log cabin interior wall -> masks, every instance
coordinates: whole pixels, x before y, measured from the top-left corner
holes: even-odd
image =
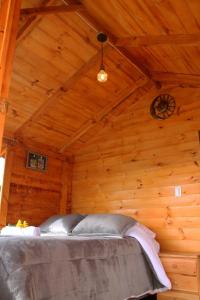
[[[130,215],[148,226],[155,231],[163,249],[185,251],[198,251],[200,244],[200,153],[200,149],[198,133],[199,127],[200,105],[199,101],[200,95],[200,89],[172,87],[162,91],[172,95],[176,98],[177,110],[176,114],[169,119],[162,121],[154,120],[149,113],[149,108],[152,100],[158,92],[154,90],[144,93],[144,88],[137,99],[133,97],[128,98],[132,103],[117,115],[113,114],[110,124],[99,133],[97,137],[89,142],[80,150],[76,152],[73,177],[72,212],[95,213],[112,212]],[[182,186],[182,197],[175,197],[175,186]]]
[[[50,216],[61,213],[69,213],[70,195],[70,191],[69,178],[71,178],[70,171],[70,162],[63,156],[50,152],[44,148],[32,145],[18,145],[8,150],[12,155],[12,166],[10,174],[10,188],[7,206],[8,210],[6,223],[15,224],[18,219],[27,220],[28,223],[34,225],[38,225]],[[26,168],[26,164],[27,154],[30,149],[34,152],[44,154],[48,156],[47,167],[47,171],[41,172]]]
[[[19,217],[24,218],[31,223],[38,224],[50,215],[59,212],[118,212],[131,215],[156,231],[163,249],[197,251],[200,245],[200,209],[199,205],[200,187],[199,159],[200,71],[199,61],[200,27],[200,2],[196,0],[140,0],[130,1],[118,0],[103,1],[83,0],[23,0],[17,39],[9,98],[9,107],[5,125],[4,140],[12,138],[17,141],[17,146],[11,147],[13,160],[10,172],[10,179],[3,200],[4,207],[8,207],[8,213],[4,213],[3,222],[15,223]],[[162,93],[168,93],[175,97],[177,107],[174,116],[164,121],[156,121],[150,117],[149,107],[154,97]],[[49,155],[49,170],[45,173],[37,173],[25,168],[25,156],[28,148]],[[107,32],[109,40],[105,47],[105,64],[109,80],[103,84],[96,81],[100,60],[100,46],[95,39],[98,31]],[[182,197],[178,198],[174,196],[175,186],[182,186]],[[72,172],[73,174],[72,199],[71,194]],[[73,156],[74,160],[67,158]]]

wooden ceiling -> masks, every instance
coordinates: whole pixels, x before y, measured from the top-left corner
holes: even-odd
[[[83,137],[87,133],[97,134],[98,125],[103,123],[112,116],[113,111],[128,99],[129,95],[136,93],[144,85],[144,89],[158,82],[164,83],[185,84],[200,87],[200,0],[136,0],[132,1],[122,0],[103,0],[99,1],[87,0],[78,1],[24,0],[22,4],[21,18],[19,28],[9,100],[10,105],[7,117],[5,135],[45,144],[62,152],[66,151],[76,144],[79,146],[87,141]],[[96,79],[100,61],[99,45],[95,38],[98,31],[105,31],[109,36],[109,41],[105,47],[105,65],[109,76],[107,83],[99,83]],[[39,10],[25,10],[34,7],[39,7]],[[48,11],[45,7],[49,7]]]

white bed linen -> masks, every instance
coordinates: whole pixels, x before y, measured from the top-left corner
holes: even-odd
[[[127,236],[135,238],[141,245],[152,264],[153,267],[159,280],[167,289],[171,289],[171,283],[168,277],[167,276],[165,271],[160,260],[158,253],[158,244],[152,236],[152,235],[147,233],[141,225],[142,224],[137,223],[126,232],[125,236]]]
[[[154,239],[155,239],[156,235],[157,234],[144,225],[140,223],[136,223],[139,228],[149,236]]]
[[[25,228],[23,228],[12,226],[7,226],[1,229],[1,235],[12,236],[40,236],[40,229],[39,227],[29,226]]]

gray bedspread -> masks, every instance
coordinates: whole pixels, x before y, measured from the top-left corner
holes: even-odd
[[[132,296],[137,296],[162,287],[156,278],[138,242],[132,238],[91,238],[41,237],[34,238],[24,237],[0,237],[0,300],[89,300],[120,300],[127,299]]]

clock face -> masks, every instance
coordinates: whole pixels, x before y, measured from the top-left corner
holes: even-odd
[[[150,112],[153,118],[163,120],[168,118],[174,113],[176,105],[174,97],[168,94],[161,94],[155,98],[152,103],[150,107]]]

